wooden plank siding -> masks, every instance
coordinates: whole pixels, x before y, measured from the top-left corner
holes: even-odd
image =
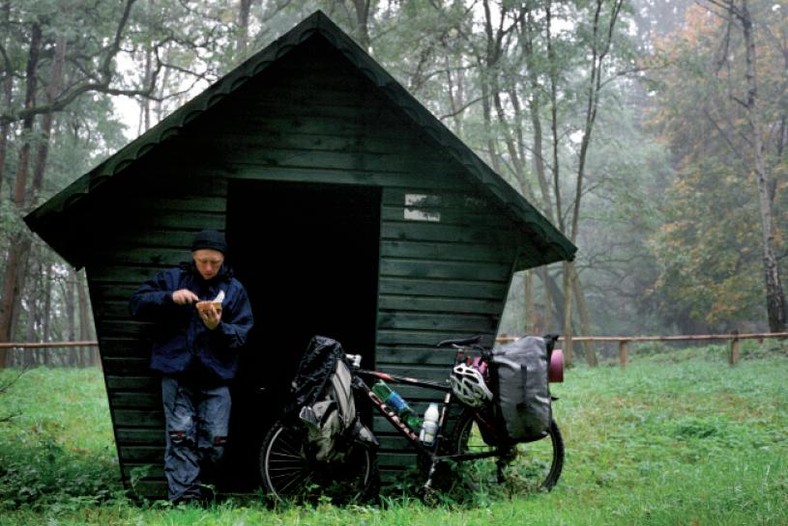
[[[453,192],[431,188],[448,206],[426,211],[439,214],[442,221],[407,220],[405,197],[411,189],[400,186],[405,174],[400,174],[396,185],[383,192],[376,365],[396,373],[433,378],[445,377],[454,356],[452,351],[438,350],[434,346],[441,338],[479,333],[494,336],[508,287],[511,271],[511,232],[477,208],[484,205],[471,200],[465,215],[457,205],[471,190],[451,185]],[[192,232],[205,222],[204,215],[182,214],[171,198],[160,201],[151,198],[144,207],[152,213],[143,214],[139,228],[117,234],[115,240],[124,248],[108,246],[96,253],[102,263],[88,270],[93,303],[103,307],[95,315],[97,331],[101,336],[109,402],[112,409],[122,471],[127,478],[142,468],[148,475],[140,479],[147,491],[162,487],[161,455],[163,418],[159,408],[158,383],[147,370],[148,343],[145,339],[145,324],[128,320],[128,297],[142,280],[182,259]],[[413,465],[413,456],[401,453],[404,444],[395,438],[389,425],[376,417],[373,428],[384,439],[380,468],[391,473]],[[406,388],[402,392],[420,412],[428,400],[424,395]],[[199,196],[183,195],[176,203],[183,207]],[[419,172],[407,174],[417,182],[424,179]],[[168,206],[166,213],[153,213],[160,207]],[[413,185],[414,191],[424,191],[423,185]],[[478,227],[469,227],[475,220]]]
[[[419,195],[419,188],[394,186],[383,192],[376,366],[393,373],[441,380],[446,378],[455,357],[453,350],[435,348],[435,344],[445,338],[480,334],[495,336],[512,273],[513,246],[516,246],[516,233],[497,215],[491,212],[489,204],[475,198],[472,189],[459,185],[449,188],[442,184],[442,176],[435,174],[436,185],[425,193],[420,206],[408,204],[407,196]],[[381,469],[390,476],[414,465],[415,457],[404,448],[404,442],[383,419],[376,417],[373,426],[381,441]],[[428,402],[440,399],[437,394],[401,385],[397,390],[422,414]]]
[[[294,30],[292,40],[279,41],[157,126],[123,151],[80,179],[27,219],[64,258],[85,267],[124,484],[147,496],[160,498],[167,495],[162,468],[164,437],[158,378],[149,371],[149,324],[130,319],[127,300],[141,282],[187,258],[193,234],[206,227],[227,231],[232,186],[242,184],[245,191],[257,192],[274,182],[373,188],[379,215],[349,215],[355,221],[379,221],[378,247],[377,310],[374,322],[375,346],[371,364],[391,372],[434,379],[445,379],[454,360],[454,351],[434,347],[441,339],[481,334],[493,343],[514,270],[539,263],[538,248],[564,240],[544,231],[543,219],[523,221],[530,211],[494,173],[477,169],[480,161],[458,149],[456,140],[438,125],[427,130],[428,112],[402,94],[388,76],[320,13]],[[372,424],[382,443],[380,462],[385,475],[413,466],[414,458],[387,423],[376,417]],[[421,413],[432,398],[405,387],[401,392]],[[245,225],[239,235],[254,236],[260,225]],[[295,278],[293,293],[308,297],[311,290],[298,290]],[[294,225],[264,225],[285,230]]]
[[[240,97],[222,109],[221,120],[210,119],[185,132],[182,141],[199,153],[197,161],[161,164],[143,176],[143,182],[167,180],[169,192],[148,195],[133,206],[134,220],[113,231],[112,242],[101,245],[94,253],[96,263],[88,268],[93,305],[102,305],[95,317],[107,374],[107,389],[124,476],[145,467],[149,475],[142,479],[154,485],[161,475],[162,424],[157,381],[147,370],[148,345],[144,323],[128,320],[128,297],[139,283],[157,271],[181,261],[193,233],[206,225],[224,230],[227,185],[230,179],[382,186],[376,366],[398,373],[431,378],[445,378],[455,354],[434,348],[439,339],[479,333],[494,337],[509,284],[518,232],[487,201],[480,199],[458,165],[434,150],[428,140],[413,133],[402,116],[395,115],[380,98],[368,95],[365,80],[319,56],[310,61],[295,61],[277,72],[276,82],[259,87],[254,96]],[[375,431],[385,438],[380,467],[385,471],[401,469],[414,463],[412,455],[400,453],[404,445],[385,421],[374,419]],[[430,399],[406,387],[403,392],[420,411]],[[298,104],[280,104],[285,96]]]

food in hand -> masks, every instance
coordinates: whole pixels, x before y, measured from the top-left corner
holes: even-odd
[[[222,309],[222,305],[221,301],[200,301],[196,303],[197,309],[202,312],[210,310],[212,304],[218,315],[221,314]]]

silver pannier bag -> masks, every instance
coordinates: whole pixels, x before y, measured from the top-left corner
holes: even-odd
[[[526,336],[493,350],[491,377],[494,395],[494,400],[501,418],[501,424],[511,442],[527,442],[541,439],[547,435],[552,419],[551,397],[548,376],[549,356],[545,338],[533,336]]]

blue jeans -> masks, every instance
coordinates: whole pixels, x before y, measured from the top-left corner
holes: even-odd
[[[202,498],[201,489],[203,470],[214,468],[222,458],[228,434],[231,403],[229,387],[225,386],[204,387],[165,375],[162,379],[162,397],[164,410],[166,431],[166,446],[164,460],[165,473],[168,484],[168,498],[172,501]]]

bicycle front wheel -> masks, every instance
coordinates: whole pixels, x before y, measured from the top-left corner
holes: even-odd
[[[504,457],[491,457],[462,463],[467,465],[465,470],[461,465],[462,474],[477,486],[500,481],[501,468],[505,480],[514,491],[521,492],[544,490],[550,491],[559,480],[564,465],[564,442],[559,428],[556,422],[552,420],[546,437],[536,441],[514,445],[511,454]],[[450,445],[452,452],[463,453],[485,453],[494,449],[485,443],[472,410],[466,410],[460,415],[451,436]]]
[[[312,454],[306,431],[302,426],[285,424],[277,421],[268,432],[260,449],[260,470],[264,488],[279,502],[314,503],[320,501],[327,501],[333,504],[341,505],[361,500],[367,496],[373,480],[373,453],[368,449],[359,445],[350,445],[347,455],[340,461],[325,462],[317,461]]]

